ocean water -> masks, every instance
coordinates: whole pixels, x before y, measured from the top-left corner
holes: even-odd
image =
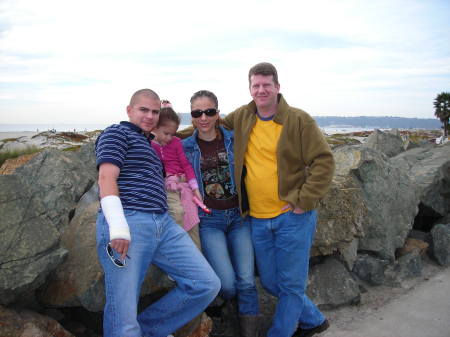
[[[376,128],[372,127],[355,127],[351,126],[345,127],[338,126],[334,127],[320,127],[321,130],[325,133],[329,135],[339,133],[347,133],[365,131],[372,131]],[[387,130],[385,129],[380,129],[383,130]]]
[[[40,132],[52,130],[56,130],[57,132],[68,131],[78,132],[83,131],[87,131],[102,130],[110,124],[50,124],[0,124],[0,132],[24,132],[22,131]],[[324,132],[328,134],[341,133],[345,133],[372,130],[375,128],[371,128],[344,126],[337,126],[335,127],[320,127]],[[180,125],[181,130],[189,125]]]

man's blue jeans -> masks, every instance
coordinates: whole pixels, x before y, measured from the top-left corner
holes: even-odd
[[[240,217],[240,213],[238,208],[224,210],[213,210],[212,214],[207,214],[202,211],[199,212],[200,220],[200,235],[202,251],[221,281],[221,288],[220,295],[226,299],[231,299],[237,295],[239,313],[243,315],[255,315],[259,313],[259,306],[254,273],[254,251],[252,243],[250,226],[249,222]]]
[[[106,302],[104,310],[104,327],[103,336],[108,337],[147,337],[166,336],[179,328],[203,311],[216,296],[220,288],[220,281],[205,259],[193,243],[186,232],[166,213],[150,213],[137,211],[125,210],[125,215],[130,228],[131,240],[125,267],[117,267],[111,260],[106,252],[106,246],[109,241],[109,229],[104,215],[100,211],[97,220],[97,253],[105,274],[105,282]],[[151,263],[156,265],[169,274],[176,282],[177,286],[163,297],[137,315],[137,309],[142,282]]]
[[[314,328],[324,322],[325,317],[305,294],[308,276],[310,249],[312,245],[315,232],[317,217],[317,212],[313,210],[302,214],[296,214],[291,211],[282,214],[274,218],[265,219],[250,217],[253,243],[261,282],[265,289],[278,298],[278,301],[272,325],[266,337],[291,337],[298,323],[304,329]]]

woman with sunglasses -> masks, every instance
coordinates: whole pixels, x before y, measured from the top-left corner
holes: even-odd
[[[200,228],[200,238],[203,253],[221,281],[221,290],[219,294],[229,304],[225,306],[230,311],[231,299],[237,297],[240,331],[242,337],[252,337],[257,336],[259,311],[258,297],[254,277],[254,255],[249,224],[245,219],[241,218],[238,203],[238,197],[234,181],[233,133],[219,126],[219,114],[217,97],[211,91],[203,90],[195,93],[190,99],[192,122],[195,130],[193,135],[182,142],[187,157],[194,169],[204,203],[212,212],[208,213],[199,208]]]

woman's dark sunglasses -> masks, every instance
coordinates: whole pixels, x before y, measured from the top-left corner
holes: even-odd
[[[191,115],[193,118],[197,118],[201,117],[203,113],[207,116],[211,117],[216,115],[217,113],[217,109],[213,108],[209,108],[211,109],[202,110],[198,109],[197,110],[193,110],[191,111]]]
[[[109,242],[106,246],[106,250],[108,255],[113,263],[118,267],[125,267],[126,263],[126,260],[123,260],[123,261],[115,257],[114,258],[114,253],[113,249],[110,245],[110,243]],[[126,257],[130,258],[127,254]]]

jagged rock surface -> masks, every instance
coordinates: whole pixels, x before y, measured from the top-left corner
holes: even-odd
[[[365,222],[367,218],[367,208],[363,198],[361,186],[350,176],[336,174],[329,191],[326,196],[320,203],[317,230],[311,254],[312,256],[323,255],[329,255],[339,249],[344,249],[350,245],[356,237],[361,237],[364,233]]]
[[[394,260],[396,248],[401,248],[414,222],[414,218],[418,211],[418,197],[415,190],[411,188],[411,180],[398,168],[392,165],[384,154],[362,145],[338,147],[334,152],[336,163],[336,175],[351,176],[355,181],[356,186],[361,186],[363,203],[367,208],[366,217],[362,220],[364,236],[359,239],[359,250],[370,251],[384,258]],[[354,212],[353,208],[359,205],[352,205],[349,212]]]
[[[67,250],[59,246],[61,233],[66,227],[80,197],[94,184],[96,174],[93,164],[92,146],[77,153],[65,152],[52,149],[45,150],[21,167],[15,170],[14,174],[0,176],[0,212],[1,216],[0,229],[0,253],[2,260],[0,267],[0,303],[5,304],[11,303],[21,294],[37,288],[44,282],[49,272],[61,263],[67,254]]]
[[[431,231],[433,239],[433,254],[439,264],[443,266],[450,266],[450,224],[439,224],[435,226]]]
[[[389,157],[392,157],[397,155],[404,151],[404,143],[402,138],[399,132],[395,129],[388,132],[384,132],[380,130],[376,129],[369,136],[365,141],[364,146],[371,148],[379,152],[384,154]]]
[[[404,279],[421,275],[421,256],[427,248],[425,243],[412,247],[406,238],[415,236],[418,231],[410,231],[420,203],[442,216],[438,221],[447,223],[450,218],[450,143],[438,146],[428,143],[404,152],[399,150],[399,133],[377,139],[377,146],[357,145],[343,145],[333,149],[337,166],[330,192],[321,202],[315,242],[311,254],[319,263],[311,268],[308,292],[321,307],[332,307],[357,302],[359,297],[358,281],[352,276],[359,275],[360,280],[379,285],[401,286]],[[36,293],[40,305],[73,310],[84,308],[90,311],[102,311],[104,301],[103,276],[97,257],[95,243],[95,223],[98,205],[94,151],[92,142],[74,153],[46,149],[21,167],[8,171],[6,175],[0,175],[0,232],[0,255],[6,259],[0,266],[0,303],[10,304]],[[161,270],[151,267],[142,291],[141,304],[148,305],[174,285]],[[277,300],[261,290],[261,306],[265,315],[264,328],[268,327]],[[440,242],[444,236],[440,233],[435,235],[424,233],[425,238],[438,261],[437,247],[449,248],[450,243]],[[178,332],[176,337],[183,337],[199,323],[193,322],[190,326]],[[436,224],[434,232],[441,227]]]
[[[308,296],[312,299],[315,304],[322,308],[333,308],[348,304],[354,304],[358,302],[360,297],[360,293],[358,283],[347,270],[341,262],[332,257],[327,257],[325,262],[313,267],[310,273],[307,291]]]
[[[26,310],[17,311],[0,306],[0,336],[5,337],[75,337],[61,326],[58,322],[51,318],[44,316],[32,311]]]
[[[450,212],[450,141],[442,145],[431,147],[419,147],[403,153],[391,159],[390,162],[393,166],[400,168],[408,176],[411,181],[410,188],[415,189],[421,203],[432,209],[443,217]]]

